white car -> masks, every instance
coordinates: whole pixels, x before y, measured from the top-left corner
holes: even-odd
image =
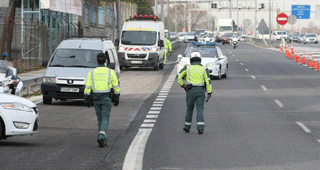
[[[280,32],[282,31],[275,31],[273,32],[272,33],[272,40],[281,40],[282,35],[284,39],[287,39],[287,32],[285,31]]]
[[[185,32],[181,32],[177,34],[177,37],[180,42],[184,41],[184,38],[186,34]]]
[[[308,33],[304,35],[302,43],[303,42],[305,44],[309,43],[313,43],[317,44],[318,42],[317,35],[312,33]]]
[[[32,102],[26,99],[19,96],[4,93],[0,93],[0,140],[8,137],[22,135],[30,135],[36,133],[38,130],[38,118],[39,114],[36,105]]]
[[[203,33],[200,33],[200,36],[198,38],[198,42],[215,42],[215,35],[213,34],[209,34],[207,35]]]
[[[196,51],[201,53],[201,63],[202,65],[207,67],[209,72],[210,78],[211,79],[217,78],[215,79],[227,78],[228,72],[228,62],[227,58],[222,52],[220,48],[212,44],[217,44],[214,42],[215,43],[209,42],[195,42],[190,46],[188,47],[184,55],[180,54],[178,55],[179,61],[177,64],[177,74],[178,76],[182,68],[187,65],[190,65],[190,53]]]
[[[190,41],[194,41],[195,35],[195,33],[193,32],[187,32],[184,38],[184,42],[186,43]]]

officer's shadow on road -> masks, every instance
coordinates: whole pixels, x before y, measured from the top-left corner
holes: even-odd
[[[51,106],[73,106],[86,107],[84,103],[84,100],[80,99],[72,100],[73,99],[65,100],[57,100],[53,99]],[[93,107],[93,105],[91,102],[91,106]],[[51,105],[47,105],[45,106],[49,106]]]
[[[40,147],[42,146],[38,144],[40,143],[29,142],[25,142],[9,141],[1,140],[0,143],[0,148],[11,147]]]

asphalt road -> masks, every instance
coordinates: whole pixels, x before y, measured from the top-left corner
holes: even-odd
[[[157,72],[151,69],[137,68],[128,69],[121,72],[121,93],[120,106],[112,108],[111,120],[108,135],[108,147],[98,148],[96,141],[97,130],[96,119],[93,107],[89,108],[84,107],[82,101],[70,101],[64,102],[56,101],[51,105],[39,104],[40,117],[39,132],[32,136],[13,137],[0,141],[0,169],[122,169],[127,154],[131,144],[135,139],[140,129],[147,129],[151,132],[146,142],[145,148],[135,154],[143,159],[142,169],[271,169],[318,169],[320,165],[320,142],[320,131],[319,98],[320,94],[319,73],[307,67],[293,62],[285,57],[283,53],[264,49],[243,43],[236,49],[232,49],[230,45],[219,45],[229,60],[229,74],[227,79],[213,80],[213,97],[205,106],[205,130],[203,135],[197,134],[195,116],[193,122],[192,128],[189,134],[183,132],[184,119],[186,108],[184,91],[170,75],[173,70],[177,55],[184,52],[187,44],[180,42],[180,47],[172,55],[164,69]],[[155,105],[161,109],[159,114],[150,114]],[[141,128],[142,124],[155,124],[151,128]],[[151,123],[145,120],[151,120],[156,122]]]

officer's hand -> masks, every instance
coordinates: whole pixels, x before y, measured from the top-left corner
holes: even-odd
[[[184,88],[185,91],[187,91],[187,88],[185,84],[180,87]]]
[[[119,102],[120,101],[116,101],[112,103],[115,105],[113,106],[118,106]]]
[[[211,98],[212,97],[212,93],[208,93],[207,98]]]
[[[85,102],[86,107],[90,108],[90,102],[86,103]]]

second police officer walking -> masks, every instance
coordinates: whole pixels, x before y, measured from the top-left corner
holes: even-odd
[[[179,73],[178,77],[178,81],[179,85],[185,89],[187,93],[186,94],[186,98],[187,110],[185,118],[185,124],[183,130],[188,133],[191,128],[192,118],[194,107],[196,104],[197,116],[196,118],[197,122],[197,129],[199,134],[203,134],[204,130],[204,116],[203,112],[204,110],[205,94],[206,90],[208,94],[208,99],[211,98],[212,90],[211,82],[208,71],[206,67],[201,65],[201,54],[198,52],[192,52],[190,55],[190,61],[191,65],[186,65]],[[183,79],[185,77],[186,83],[185,85]]]
[[[167,37],[167,35],[165,35],[165,51],[164,64],[166,64],[167,56],[168,52],[171,52],[172,50],[172,46],[170,41]]]
[[[85,102],[86,106],[90,107],[90,99],[92,96],[93,100],[96,114],[98,122],[98,132],[97,141],[100,147],[104,147],[107,143],[107,133],[112,104],[113,103],[115,107],[119,104],[120,90],[117,77],[114,71],[105,66],[107,65],[106,60],[107,56],[103,53],[99,53],[97,56],[98,67],[88,73],[84,92]],[[114,94],[111,96],[112,89],[114,90]]]

